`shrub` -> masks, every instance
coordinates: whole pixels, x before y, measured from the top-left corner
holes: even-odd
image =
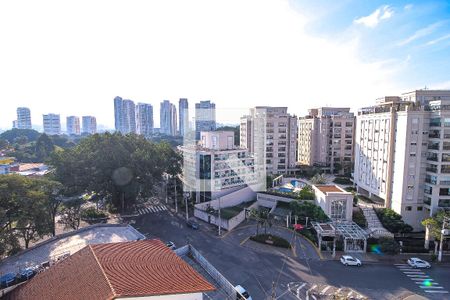
[[[337,177],[332,181],[335,183],[339,184],[343,184],[347,185],[352,184],[352,180],[351,182],[350,178],[344,177]]]
[[[385,228],[391,232],[395,234],[400,233],[407,233],[412,231],[413,229],[410,225],[406,224],[402,219],[401,215],[400,215],[391,209],[386,208],[383,208],[379,209],[375,209],[375,211],[380,221]]]
[[[389,254],[398,254],[400,249],[400,245],[392,238],[388,238],[382,237],[379,240],[380,250],[381,248],[382,253]]]
[[[92,207],[82,210],[81,214],[81,218],[84,219],[97,219],[106,218],[107,216],[104,212],[100,211],[97,211],[95,208]]]
[[[278,247],[286,248],[290,248],[291,246],[289,242],[283,238],[280,237],[275,235],[269,234],[260,234],[258,235],[252,236],[251,235],[250,240],[261,243],[272,245]],[[268,242],[266,241],[272,241],[272,243]]]
[[[328,216],[326,215],[320,207],[312,203],[304,201],[304,202],[297,201],[293,201],[291,202],[290,203],[290,207],[294,215],[298,216],[300,218],[300,222],[303,224],[307,216],[311,222],[312,221],[324,222],[329,220]]]
[[[317,237],[315,233],[314,232],[310,230],[305,228],[305,229],[300,230],[299,233],[306,238],[312,242],[316,245],[318,245]]]
[[[354,222],[358,225],[363,228],[366,228],[367,226],[367,221],[361,209],[362,208],[356,208],[358,209],[354,209],[352,218],[353,222]]]

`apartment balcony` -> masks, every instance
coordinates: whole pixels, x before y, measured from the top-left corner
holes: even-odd
[[[439,122],[430,122],[430,127],[441,127],[441,123]]]
[[[429,161],[433,161],[438,162],[438,157],[436,156],[431,156],[427,157],[428,162]]]
[[[432,150],[439,150],[440,146],[439,143],[435,143],[437,144],[429,144],[427,149]]]
[[[436,166],[435,168],[431,167],[427,167],[426,170],[428,172],[437,173],[438,172]]]
[[[431,206],[431,198],[425,198],[423,201],[424,204],[426,205]]]
[[[439,139],[440,138],[440,134],[438,133],[432,133],[434,134],[430,133],[429,136],[429,138],[435,138]]]

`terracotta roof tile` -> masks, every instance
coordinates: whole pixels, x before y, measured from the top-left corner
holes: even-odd
[[[333,192],[338,192],[345,193],[345,191],[343,191],[338,187],[334,185],[316,185],[316,186],[320,191],[324,193]]]
[[[163,243],[158,240],[144,240],[140,241],[91,245],[84,248],[67,259],[36,276],[28,282],[17,288],[7,295],[7,299],[111,299],[118,297],[145,296],[202,292],[216,290],[213,286]]]

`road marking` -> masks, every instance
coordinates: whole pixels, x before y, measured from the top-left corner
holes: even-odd
[[[427,275],[407,275],[405,276],[412,277],[411,279],[414,278],[429,278],[429,276]]]
[[[322,296],[323,295],[325,294],[327,290],[331,288],[331,286],[328,286],[324,288],[321,292]]]
[[[242,241],[241,241],[240,245],[242,246],[243,244],[247,242],[250,237],[247,237],[247,238]]]
[[[430,293],[449,293],[448,291],[444,290],[426,290],[423,292]]]
[[[299,287],[297,288],[296,293],[297,297],[300,297],[300,290],[308,283],[304,283]]]
[[[420,286],[420,288],[425,289],[443,289],[443,287],[439,286]]]

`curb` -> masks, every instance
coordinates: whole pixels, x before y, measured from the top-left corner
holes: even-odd
[[[321,253],[316,245],[310,240],[307,237],[300,234],[292,229],[281,226],[277,226],[275,227],[281,228],[287,230],[291,232],[294,232],[297,236],[301,236],[302,238],[306,240],[312,245],[319,257],[321,261],[326,260],[323,257],[322,253]]]

